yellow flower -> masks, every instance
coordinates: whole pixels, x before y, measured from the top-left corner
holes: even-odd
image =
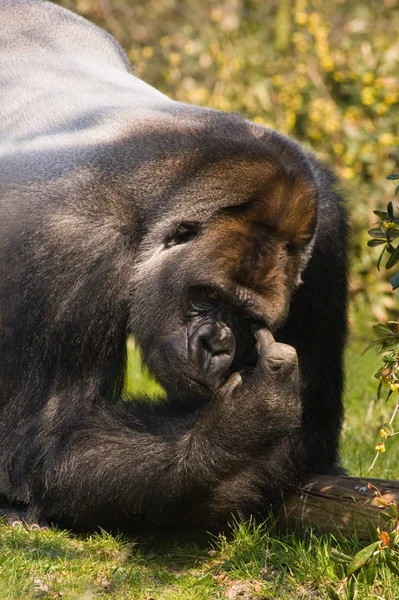
[[[344,147],[342,143],[337,143],[333,144],[333,149],[336,154],[342,154],[344,151]]]
[[[221,19],[223,15],[222,8],[220,7],[214,7],[211,9],[210,16],[211,20],[215,22],[219,22]]]
[[[147,59],[148,59],[152,58],[153,54],[153,48],[149,46],[144,46],[142,49],[142,56]]]
[[[344,81],[345,77],[344,73],[343,73],[339,71],[335,71],[333,76],[335,81],[340,82]]]
[[[354,176],[354,171],[352,168],[348,167],[345,167],[341,169],[341,177],[348,180],[353,178]]]
[[[176,66],[180,64],[181,60],[181,56],[176,52],[171,52],[169,55],[169,62],[172,66]]]
[[[315,26],[319,26],[320,22],[320,17],[318,13],[314,12],[310,14],[309,19],[310,23]]]
[[[385,446],[384,442],[380,442],[376,445],[375,450],[378,452],[384,453],[386,449],[385,450]]]
[[[386,104],[394,104],[398,102],[398,94],[394,93],[389,93],[385,96],[384,100]]]
[[[334,62],[332,58],[330,57],[324,57],[326,58],[321,58],[321,64],[325,71],[329,72],[333,71],[334,67]]]
[[[391,221],[384,221],[382,224],[383,228],[386,230],[395,229],[397,224]],[[398,388],[392,391],[396,391],[399,390],[399,385],[398,387]],[[393,385],[397,385],[399,384],[391,384]]]
[[[364,73],[362,78],[363,82],[367,85],[371,84],[374,78],[374,76],[372,72],[368,71]]]
[[[279,87],[283,85],[284,84],[284,80],[280,74],[277,74],[272,77],[272,83],[277,87]]]
[[[389,386],[391,390],[392,391],[398,393],[399,393],[399,383],[390,383]]]
[[[299,12],[295,14],[295,19],[298,24],[303,25],[308,21],[308,16],[306,12]]]
[[[375,93],[373,88],[371,87],[364,87],[361,92],[361,100],[363,105],[368,106],[372,105],[374,103],[375,99]]]
[[[377,114],[381,115],[385,114],[388,110],[388,107],[384,104],[380,102],[375,106],[375,110],[377,113]]]
[[[381,144],[386,145],[392,145],[394,142],[394,136],[390,133],[384,133],[379,136],[378,140]]]
[[[382,428],[379,432],[381,437],[384,439],[386,439],[388,437],[388,433]]]
[[[260,115],[256,115],[252,120],[254,122],[264,126],[271,126],[270,123],[267,122],[264,117]]]
[[[299,76],[296,81],[297,87],[300,89],[304,89],[308,84],[308,80],[307,78],[303,76]]]

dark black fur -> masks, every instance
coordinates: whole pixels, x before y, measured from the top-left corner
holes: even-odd
[[[346,330],[346,224],[333,177],[316,159],[287,138],[232,115],[173,102],[134,77],[120,48],[110,36],[76,15],[41,0],[2,0],[0,7],[0,381],[0,494],[8,504],[26,508],[29,517],[56,521],[70,527],[132,527],[135,523],[209,526],[225,524],[233,513],[259,513],[285,489],[296,485],[311,472],[326,472],[338,466],[338,436],[342,418],[342,353]],[[169,400],[153,408],[137,399],[129,405],[120,402],[124,374],[126,337],[131,331],[138,340],[147,364],[166,388]]]

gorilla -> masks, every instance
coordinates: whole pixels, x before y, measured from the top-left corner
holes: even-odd
[[[342,417],[342,355],[346,332],[346,216],[334,177],[325,165],[291,139],[236,115],[175,102],[135,77],[121,48],[111,36],[79,16],[44,0],[2,0],[0,7],[0,142],[0,495],[3,515],[17,514],[28,523],[56,523],[79,531],[100,527],[125,531],[140,526],[221,528],[235,515],[258,515],[281,502],[281,494],[299,485],[311,473],[333,472],[339,468],[338,441]],[[127,336],[134,335],[146,365],[166,390],[167,399],[150,404],[144,396],[123,400]]]

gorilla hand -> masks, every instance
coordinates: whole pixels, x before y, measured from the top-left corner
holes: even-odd
[[[235,441],[240,444],[248,445],[258,450],[274,440],[295,430],[300,426],[302,409],[301,402],[299,369],[296,351],[292,346],[276,342],[268,329],[260,329],[255,334],[258,357],[257,364],[249,377],[242,377],[239,373],[235,373],[231,376],[223,387],[218,390],[216,397],[221,401],[228,416],[235,425],[230,432],[232,437],[241,437]],[[236,425],[241,421],[241,426]],[[247,435],[243,434],[246,429]]]

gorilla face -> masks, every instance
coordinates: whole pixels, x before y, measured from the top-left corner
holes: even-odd
[[[149,355],[144,354],[145,362],[169,392],[180,393],[182,385],[196,395],[207,395],[222,386],[231,374],[238,371],[244,374],[256,364],[255,332],[260,326],[255,320],[241,312],[218,292],[214,288],[197,285],[188,290],[187,309],[184,314],[181,325],[152,343]]]
[[[189,290],[188,307],[183,327],[163,340],[166,359],[174,356],[174,363],[180,366],[185,376],[190,380],[191,384],[197,385],[203,390],[211,391],[220,387],[231,373],[243,370],[246,365],[255,364],[256,360],[255,340],[252,322],[249,316],[242,314],[219,293],[211,287],[195,286]]]
[[[185,219],[173,220],[167,229],[150,231],[143,254],[135,272],[136,288],[132,302],[136,311],[131,315],[130,327],[142,349],[144,361],[169,394],[180,396],[183,391],[192,403],[198,397],[208,397],[235,372],[250,373],[257,361],[255,333],[261,327],[274,331],[283,324],[288,314],[291,297],[300,280],[300,275],[307,261],[315,224],[314,192],[311,179],[307,181],[282,173],[283,185],[275,177],[272,186],[262,172],[262,182],[252,181],[240,189],[242,197],[249,199],[236,204],[214,208],[211,213],[207,204],[203,216],[199,207],[190,215],[185,207]],[[233,198],[237,190],[225,180],[219,181],[218,187],[224,186],[225,197]],[[257,187],[257,195],[246,188]],[[258,193],[263,184],[263,193]]]

